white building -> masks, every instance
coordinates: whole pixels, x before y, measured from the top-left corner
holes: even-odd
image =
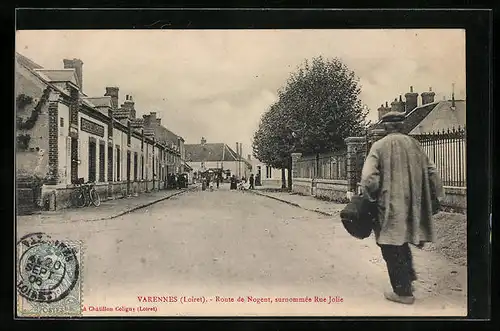
[[[193,170],[193,174],[196,178],[200,176],[200,174],[210,170],[214,171],[218,169],[223,171],[224,178],[228,178],[234,174],[238,179],[244,177],[248,179],[253,170],[251,162],[239,155],[225,143],[207,143],[205,139],[202,137],[200,144],[184,144],[185,152],[186,162]]]

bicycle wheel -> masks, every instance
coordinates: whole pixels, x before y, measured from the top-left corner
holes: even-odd
[[[91,190],[90,193],[90,199],[92,203],[95,207],[99,207],[101,203],[101,200],[99,195],[97,191],[95,190]]]
[[[79,208],[85,206],[86,203],[84,193],[80,190],[75,190],[77,191],[73,191],[71,195],[71,199],[72,205]]]

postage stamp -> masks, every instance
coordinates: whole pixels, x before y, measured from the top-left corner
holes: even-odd
[[[17,244],[17,277],[16,281],[17,301],[17,312],[19,317],[64,317],[81,316],[82,288],[81,284],[82,264],[82,250],[83,246],[81,241],[69,241],[53,239],[48,234],[38,232],[29,234],[21,238]]]

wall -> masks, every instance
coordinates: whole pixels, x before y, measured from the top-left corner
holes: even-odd
[[[300,194],[307,195],[312,195],[312,179],[308,178],[293,178],[292,183],[292,191]]]
[[[107,128],[108,130],[107,124],[80,112],[79,113],[79,120],[78,118],[79,131],[78,146],[79,150],[78,152],[80,163],[78,166],[78,177],[83,178],[86,183],[89,179],[89,142],[91,137],[96,138],[96,182],[99,182],[99,146],[102,140],[105,144],[104,169],[106,178],[107,172]],[[103,137],[81,130],[81,120],[82,118],[86,119],[92,122],[100,125],[104,127],[104,135]],[[58,149],[61,150],[61,145]]]
[[[69,112],[69,107],[63,103],[59,102],[58,107],[58,114],[59,118],[57,123],[59,128],[58,139],[58,150],[59,184],[71,184],[71,154],[70,150],[71,138],[68,136],[69,132],[70,121]],[[61,118],[62,122],[63,126],[61,126]]]
[[[131,138],[131,144],[130,148],[131,154],[131,173],[130,177],[132,182],[134,179],[135,164],[134,163],[134,153],[137,153],[137,180],[141,180],[142,179],[141,174],[141,157],[142,153],[141,148],[141,139],[138,138],[132,135]]]
[[[261,179],[261,182],[262,186],[274,188],[281,188],[282,184],[282,182],[281,178],[279,179],[267,179],[263,178],[265,179]]]
[[[120,181],[126,181],[126,160],[128,147],[127,144],[127,132],[120,129],[116,125],[113,130],[113,154],[114,152],[113,161],[113,181],[117,181],[117,155],[116,146],[118,145],[120,148]]]
[[[32,174],[36,174],[42,177],[46,175],[49,169],[48,166],[49,142],[48,138],[49,132],[48,99],[41,109],[41,112],[33,128],[30,130],[17,131],[17,134],[29,134],[31,137],[27,151],[16,151],[16,170],[21,173]],[[24,121],[31,115],[31,111],[40,100],[46,87],[45,84],[23,67],[17,64],[16,66],[15,87],[15,93],[16,97],[21,94],[31,97],[34,102],[18,112],[16,109],[16,116],[20,116]]]
[[[319,179],[315,179],[315,197],[325,198],[330,200],[337,201],[342,200],[346,198],[347,188],[347,180],[339,180]]]
[[[466,188],[462,187],[455,187],[445,186],[445,195],[444,199],[442,203],[443,207],[453,208],[459,211],[463,211],[467,209],[467,192]]]

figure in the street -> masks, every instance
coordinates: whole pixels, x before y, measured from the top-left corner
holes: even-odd
[[[232,190],[236,190],[237,188],[237,181],[235,175],[232,175],[230,179],[230,189]]]
[[[261,186],[261,176],[259,171],[255,177],[255,181],[254,185],[257,186]]]
[[[218,190],[220,182],[220,177],[217,173],[216,178],[216,186]]]
[[[208,189],[211,189],[211,185],[210,187],[211,182],[210,175],[207,174],[206,179],[206,185]]]
[[[363,197],[376,205],[377,220],[374,226],[374,231],[377,244],[381,249],[382,255],[386,262],[392,290],[384,293],[386,299],[400,303],[412,304],[414,300],[412,282],[417,279],[413,266],[411,251],[408,243],[421,248],[425,242],[433,242],[432,216],[439,211],[439,206],[444,192],[441,181],[435,166],[429,159],[422,147],[414,138],[402,133],[404,121],[404,113],[396,112],[388,112],[381,120],[385,128],[387,135],[379,140],[375,141],[371,147],[362,170],[361,187],[361,193]]]
[[[254,189],[254,176],[252,173],[249,178],[249,189]]]

